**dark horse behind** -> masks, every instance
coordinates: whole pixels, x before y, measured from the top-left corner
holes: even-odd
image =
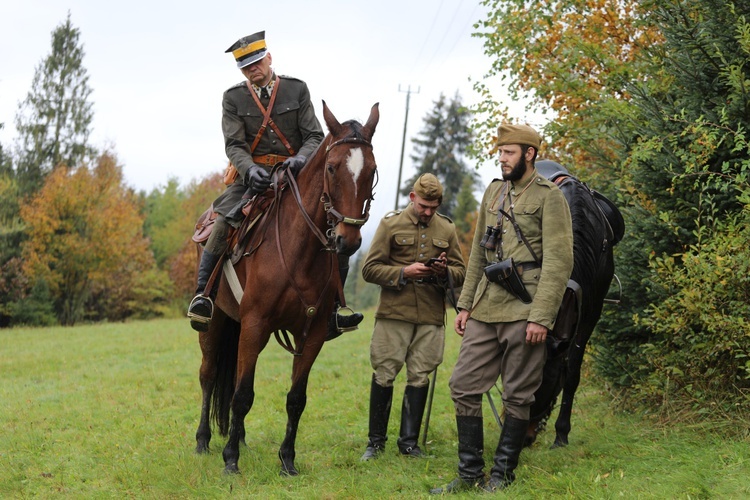
[[[579,385],[585,348],[601,315],[604,302],[614,275],[613,246],[623,238],[624,222],[617,208],[608,200],[571,175],[563,166],[548,160],[536,162],[538,172],[557,184],[563,193],[569,205],[572,219],[574,243],[574,267],[553,334],[547,339],[548,357],[545,366],[542,384],[535,394],[535,402],[531,410],[531,419],[526,441],[527,447],[533,443],[538,432],[546,425],[561,391],[562,395],[559,412],[555,425],[556,435],[553,447],[568,445],[573,398]]]
[[[245,441],[244,419],[253,405],[255,372],[258,358],[273,333],[280,344],[293,353],[291,384],[286,400],[287,420],[285,437],[279,451],[282,474],[298,475],[295,465],[295,443],[299,422],[306,405],[308,376],[326,338],[328,319],[333,311],[335,295],[341,287],[336,253],[352,255],[361,245],[360,229],[367,219],[377,173],[371,142],[379,118],[378,105],[374,105],[364,126],[352,120],[340,124],[324,102],[323,114],[329,133],[295,179],[282,170],[275,171],[273,191],[266,192],[267,208],[253,220],[258,221],[248,233],[247,244],[233,267],[244,292],[233,293],[230,283],[232,275],[226,264],[219,283],[215,312],[209,330],[199,335],[202,356],[200,380],[203,395],[200,422],[196,433],[197,453],[208,453],[211,436],[211,416],[216,423],[221,435],[229,437],[223,452],[226,473],[238,473],[240,443]]]

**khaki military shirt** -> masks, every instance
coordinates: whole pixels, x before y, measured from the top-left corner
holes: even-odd
[[[527,320],[552,328],[573,268],[573,241],[571,217],[568,205],[561,191],[553,184],[534,171],[528,180],[523,179],[515,184],[495,179],[486,190],[481,204],[465,282],[458,304],[458,308],[472,310],[471,317],[480,321],[491,323]],[[517,223],[542,264],[541,268],[523,272],[522,279],[533,300],[530,304],[525,304],[497,284],[489,282],[483,272],[484,267],[499,260],[495,252],[484,249],[479,245],[487,226],[495,226],[498,221],[498,209],[504,200],[503,210],[509,213],[511,199]],[[503,220],[502,245],[503,258],[513,257],[516,263],[534,262],[533,257],[523,241],[519,241],[509,220]],[[509,187],[511,195],[503,200],[503,195]]]
[[[263,113],[256,104],[246,83],[242,82],[227,90],[223,95],[222,110],[222,126],[227,156],[240,173],[236,182],[242,182],[249,167],[253,164],[252,155],[276,154],[290,156],[290,153],[269,124],[252,154],[250,148],[263,122]],[[318,120],[315,115],[306,83],[293,77],[279,76],[276,85],[279,85],[271,117],[294,150],[294,154],[300,154],[309,158],[324,138],[324,133]],[[268,100],[261,99],[261,103],[265,106],[269,104]]]
[[[459,287],[464,281],[465,267],[454,224],[449,218],[440,214],[435,214],[428,225],[421,223],[411,203],[406,209],[388,213],[380,222],[362,269],[364,279],[381,287],[380,298],[375,317],[399,320],[417,324],[445,325],[445,291],[446,281],[430,283],[404,279],[403,268],[416,262],[426,263],[430,259],[446,252],[448,269],[455,287]]]

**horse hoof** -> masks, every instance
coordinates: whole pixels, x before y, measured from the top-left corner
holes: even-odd
[[[286,476],[291,477],[298,476],[299,474],[298,470],[293,466],[289,467],[283,465],[279,475],[286,478]]]
[[[196,446],[195,453],[198,454],[206,454],[210,453],[210,450],[208,445],[204,443],[201,443]]]
[[[224,471],[224,474],[229,475],[235,475],[240,474],[240,472],[236,463],[226,464]]]
[[[553,444],[550,447],[550,449],[562,448],[567,446],[569,444],[566,442],[564,442],[560,440],[555,440]]]

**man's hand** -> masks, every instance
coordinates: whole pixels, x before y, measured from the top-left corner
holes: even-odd
[[[528,322],[526,330],[526,343],[534,345],[545,342],[548,329],[538,323]]]
[[[470,314],[468,310],[462,309],[456,317],[454,321],[454,326],[455,330],[458,335],[463,337],[468,319]]]
[[[433,273],[437,275],[442,278],[445,278],[447,274],[447,257],[446,252],[442,252],[438,258],[439,260],[435,261],[430,267]]]
[[[296,177],[300,170],[303,168],[307,161],[306,157],[302,155],[297,155],[289,158],[285,160],[282,166],[287,169]]]
[[[269,173],[261,167],[257,165],[253,165],[248,170],[245,176],[244,182],[245,186],[249,187],[253,196],[266,191],[272,182]]]

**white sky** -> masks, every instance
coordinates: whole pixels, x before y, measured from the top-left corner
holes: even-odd
[[[441,93],[451,97],[458,90],[465,104],[477,101],[468,78],[479,79],[490,68],[490,60],[484,56],[481,40],[471,36],[474,23],[486,16],[478,0],[274,0],[267,2],[144,1],[112,2],[97,0],[28,0],[0,2],[0,124],[0,143],[10,150],[15,139],[14,121],[17,108],[30,89],[35,69],[51,51],[51,32],[71,13],[72,24],[80,30],[95,112],[91,142],[96,147],[112,146],[124,168],[125,181],[134,188],[147,191],[165,185],[169,177],[177,177],[182,185],[223,169],[226,163],[220,124],[222,91],[244,79],[226,49],[239,38],[264,29],[277,74],[294,76],[306,81],[323,128],[321,100],[325,100],[340,122],[351,118],[365,122],[375,101],[380,103],[380,120],[373,141],[381,178],[370,214],[375,221],[394,207],[405,114],[407,87],[419,93],[411,93],[402,181],[413,174],[411,139],[422,129],[423,119]],[[496,175],[489,165],[481,171],[485,183]]]

